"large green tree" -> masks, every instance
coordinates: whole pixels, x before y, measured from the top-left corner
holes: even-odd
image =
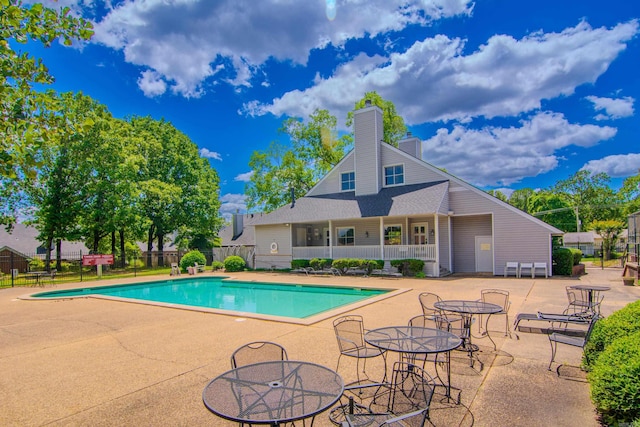
[[[337,137],[337,119],[326,110],[316,110],[306,123],[294,118],[285,120],[279,132],[288,137],[290,144],[286,145],[278,142],[272,142],[265,152],[253,152],[249,164],[253,173],[246,187],[247,206],[250,210],[256,208],[266,211],[271,211],[291,201],[291,196],[298,198],[304,196],[322,176],[326,174],[344,155],[345,148],[352,140],[347,136]]]
[[[0,0],[0,182],[0,197],[3,201],[0,205],[0,223],[10,223],[15,220],[15,210],[19,207],[23,193],[19,184],[22,179],[35,177],[39,163],[38,158],[43,145],[49,143],[58,130],[56,123],[56,98],[51,92],[35,90],[34,85],[53,83],[53,78],[42,61],[16,49],[20,45],[34,40],[48,46],[60,38],[64,44],[71,45],[74,40],[86,40],[92,36],[91,23],[71,16],[69,8],[64,8],[59,12],[38,4],[24,6],[20,0]]]
[[[398,142],[406,136],[407,128],[402,117],[397,114],[395,106],[393,102],[383,99],[376,91],[366,92],[364,97],[355,103],[355,110],[364,108],[367,100],[373,105],[377,106],[383,111],[384,141],[396,147],[398,146]],[[346,125],[349,127],[353,125],[353,111],[350,111],[347,116]]]

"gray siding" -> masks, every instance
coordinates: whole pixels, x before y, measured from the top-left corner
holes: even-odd
[[[546,262],[550,267],[551,263],[551,254],[550,231],[542,224],[533,218],[528,218],[526,214],[518,212],[511,208],[503,205],[499,202],[470,190],[465,189],[461,191],[450,191],[450,208],[454,211],[456,216],[460,214],[473,213],[492,212],[495,226],[494,245],[494,270],[496,275],[502,275],[507,261],[528,262]],[[455,187],[452,184],[452,188],[463,188],[459,186]],[[454,233],[457,239],[457,228]],[[454,246],[456,253],[458,248]]]
[[[440,217],[438,230],[439,236],[439,243],[440,265],[441,266],[449,270],[449,221],[448,217]]]
[[[352,151],[313,188],[308,194],[309,196],[313,196],[336,193],[341,191],[341,173],[355,171],[354,152]]]
[[[492,235],[491,215],[482,215],[480,216],[474,216],[454,217],[452,230],[453,236],[453,244],[454,272],[459,273],[476,273],[475,256],[475,237]]]
[[[404,153],[395,150],[387,144],[382,144],[381,157],[381,175],[383,172],[383,167],[389,165],[404,164],[405,184],[407,185],[412,184],[425,183],[445,180],[449,179],[438,172],[432,170],[422,161]]]
[[[356,190],[356,195],[361,195],[378,194],[382,181],[380,174],[380,141],[383,135],[382,118],[382,111],[377,107],[373,106],[368,108],[362,109],[354,112],[354,131]]]
[[[267,225],[265,226],[256,226],[256,268],[270,268],[274,266],[277,268],[290,268],[292,259],[291,232],[290,227],[283,225]],[[277,243],[277,253],[271,253],[271,243]]]

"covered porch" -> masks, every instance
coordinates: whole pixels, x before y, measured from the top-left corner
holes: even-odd
[[[430,277],[436,277],[440,275],[441,264],[443,260],[439,248],[449,247],[450,224],[447,216],[432,215],[428,216],[395,218],[391,217],[369,218],[335,221],[326,221],[303,224],[291,224],[292,259],[327,258],[331,259],[352,258],[380,260],[388,261],[400,259],[419,259],[425,262],[425,274]],[[448,257],[444,256],[444,268],[448,268]]]

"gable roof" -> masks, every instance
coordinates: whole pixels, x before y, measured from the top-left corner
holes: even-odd
[[[39,233],[35,227],[26,225],[21,223],[15,223],[10,233],[4,227],[0,227],[0,247],[9,249],[16,253],[31,255],[37,252],[37,249],[44,244],[36,238]],[[83,251],[85,254],[89,252],[85,245],[80,242],[73,242],[63,241],[61,247],[61,252],[63,253]],[[52,252],[55,252],[55,244]]]
[[[257,216],[256,225],[309,222],[316,221],[339,220],[374,217],[382,217],[433,214],[439,213],[446,200],[449,184],[447,180],[435,182],[384,188],[376,195],[356,196],[354,191],[312,196],[306,196],[296,200],[294,204],[282,207],[268,214]]]

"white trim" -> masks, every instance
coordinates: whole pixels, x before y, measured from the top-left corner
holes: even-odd
[[[352,171],[340,172],[340,177],[339,184],[340,188],[339,188],[338,192],[344,192],[355,191],[356,181],[356,177],[355,170]],[[345,174],[353,174],[353,187],[355,188],[349,189],[342,189],[342,185],[343,181],[342,180],[342,176]]]
[[[398,166],[402,166],[402,178],[403,182],[398,184],[397,183],[389,185],[386,184],[386,174],[382,173],[382,188],[389,188],[393,187],[406,186],[406,171],[405,164],[403,163],[396,163],[392,164],[384,165],[380,168],[381,172],[385,170],[387,168],[394,168]],[[393,176],[396,177],[395,173]]]

